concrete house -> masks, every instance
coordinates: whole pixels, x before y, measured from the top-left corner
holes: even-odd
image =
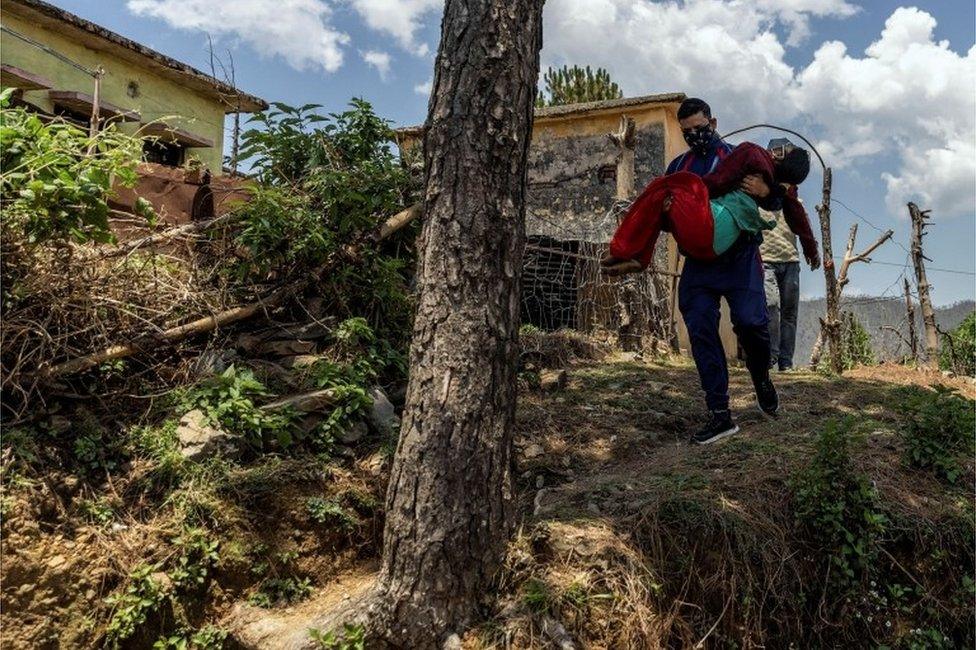
[[[123,130],[156,136],[145,143],[145,161],[171,167],[178,167],[194,157],[215,175],[222,171],[225,115],[236,112],[253,112],[267,108],[266,101],[231,87],[196,69],[41,0],[4,0],[0,14],[0,62],[3,86],[18,88],[18,101],[44,113],[60,115],[85,125],[89,123],[94,101],[94,77],[86,71],[104,70],[99,93],[99,113],[103,122],[117,122]]]
[[[536,109],[528,160],[527,243],[523,269],[523,322],[545,329],[566,327],[589,332],[611,331],[623,347],[638,346],[650,337],[688,348],[687,335],[676,306],[677,276],[682,262],[670,237],[660,238],[655,265],[663,273],[634,275],[622,280],[601,277],[598,264],[625,208],[652,178],[663,174],[668,162],[687,148],[678,125],[677,108],[685,97],[684,93],[668,93]],[[422,126],[398,129],[401,149],[407,158],[422,138]],[[722,337],[729,358],[736,357],[737,347],[723,302]]]

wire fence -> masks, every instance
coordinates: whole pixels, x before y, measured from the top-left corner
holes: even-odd
[[[672,297],[675,279],[667,270],[667,245],[660,240],[655,255],[655,266],[662,272],[633,274],[616,279],[601,274],[599,261],[608,251],[608,238],[604,225],[618,223],[629,203],[617,202],[600,218],[587,223],[578,220],[563,224],[530,210],[527,216],[528,236],[522,271],[522,322],[547,331],[571,329],[586,333],[620,348],[631,350],[646,349],[659,350],[676,344],[672,317]]]

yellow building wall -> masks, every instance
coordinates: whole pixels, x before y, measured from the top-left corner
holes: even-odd
[[[140,113],[143,122],[156,121],[206,137],[214,142],[214,147],[188,149],[188,155],[196,157],[217,174],[221,173],[223,156],[224,108],[219,102],[182,87],[178,83],[103,52],[92,49],[53,30],[37,26],[5,12],[2,19],[5,26],[53,49],[90,70],[100,65],[106,70],[101,85],[101,96],[104,101]],[[53,83],[53,89],[93,93],[94,81],[92,77],[46,52],[3,31],[0,35],[0,61],[46,78]],[[24,92],[25,100],[47,111],[54,110],[46,90]],[[140,125],[136,121],[121,125],[123,131],[134,134]],[[135,82],[139,89],[138,97],[130,97],[126,91],[130,82]]]

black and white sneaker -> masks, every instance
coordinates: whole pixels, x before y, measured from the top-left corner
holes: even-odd
[[[758,405],[760,410],[764,415],[775,418],[778,414],[779,404],[778,394],[771,380],[768,378],[756,385],[756,392]]]
[[[722,410],[720,411],[712,411],[710,420],[706,426],[692,437],[690,441],[692,444],[703,445],[712,443],[739,432],[739,427],[733,422],[730,410]]]

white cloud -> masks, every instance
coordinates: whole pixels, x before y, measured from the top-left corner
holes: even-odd
[[[974,143],[976,136],[976,45],[964,55],[951,50],[948,43],[933,41],[934,17],[916,8],[899,8],[890,15],[879,38],[859,56],[850,54],[843,42],[823,42],[808,65],[796,70],[785,61],[786,46],[808,36],[810,17],[845,17],[855,14],[859,9],[845,0],[758,0],[749,3],[732,0],[548,0],[544,16],[543,67],[567,63],[606,67],[628,96],[676,90],[711,101],[722,131],[764,121],[795,127],[813,139],[829,165],[839,169],[880,155],[897,162],[882,177],[887,186],[886,204],[894,214],[903,215],[905,197],[914,197],[941,215],[972,213],[974,201]],[[789,35],[784,45],[775,28],[785,27]]]
[[[844,18],[852,16],[859,11],[858,7],[844,0],[756,0],[756,6],[772,14],[775,18],[789,27],[787,46],[796,46],[810,37],[809,17],[837,17]]]
[[[543,65],[582,64],[606,68],[627,95],[677,91],[713,99],[721,128],[740,126],[765,117],[790,112],[783,92],[792,79],[793,71],[784,60],[785,48],[769,28],[776,15],[749,3],[702,0],[651,2],[647,0],[549,0],[545,8]]]
[[[425,96],[429,96],[432,90],[432,78],[420,84],[415,85],[413,88],[414,93]]]
[[[352,5],[371,29],[386,33],[394,38],[400,47],[419,56],[426,56],[431,51],[427,43],[418,43],[415,36],[422,26],[423,19],[430,13],[442,10],[444,0],[351,0]]]
[[[335,29],[330,23],[332,8],[322,0],[234,0],[230,2],[214,2],[210,0],[127,0],[127,7],[133,14],[161,19],[176,28],[206,32],[216,35],[231,35],[246,43],[263,55],[280,56],[296,69],[320,68],[328,72],[339,70],[343,62],[342,46],[349,43],[349,36]]]
[[[391,67],[391,57],[388,53],[380,51],[370,50],[371,51],[361,52],[362,59],[369,65],[377,69],[380,77],[384,82],[388,80]]]
[[[933,208],[933,216],[937,217],[949,215],[973,214],[976,192],[976,147],[970,138],[970,142],[955,142],[944,148],[924,149],[920,147],[909,146],[903,156],[903,162],[898,174],[883,173],[882,177],[887,186],[886,205],[891,213],[908,218],[906,206],[907,201],[915,201],[922,209]]]
[[[882,152],[896,152],[901,168],[881,174],[887,188],[886,205],[892,214],[905,215],[905,201],[914,199],[941,216],[971,213],[976,196],[976,54],[976,46],[964,56],[951,50],[948,43],[933,41],[934,17],[915,8],[898,8],[889,17],[879,38],[866,49],[863,57],[851,56],[842,42],[825,42],[815,53],[813,61],[799,73],[789,94],[798,108],[822,126],[832,162],[839,167]]]

